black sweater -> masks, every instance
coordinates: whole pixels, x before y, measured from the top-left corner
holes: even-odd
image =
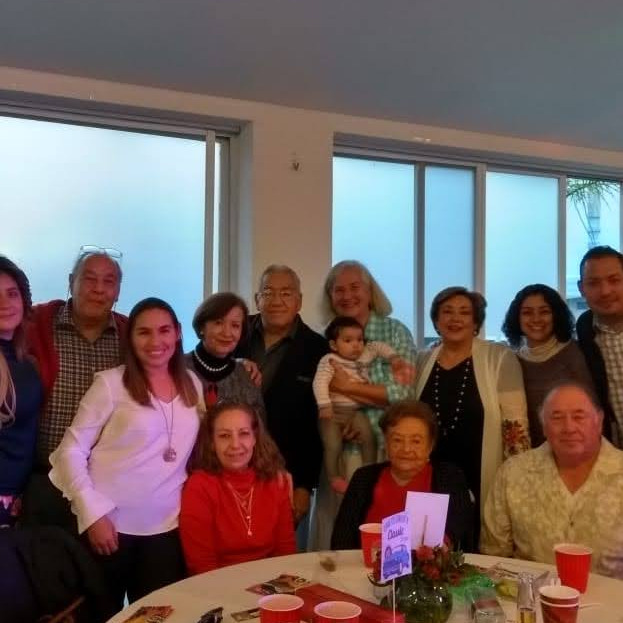
[[[368,511],[372,503],[374,489],[384,469],[390,464],[386,462],[363,466],[354,473],[340,507],[335,523],[331,540],[331,549],[356,549],[361,547],[359,532],[359,526],[364,523]],[[464,551],[473,551],[473,523],[474,509],[464,476],[460,469],[451,464],[440,462],[433,462],[431,490],[434,493],[445,493],[450,495],[446,531],[454,546]]]
[[[281,361],[270,386],[263,395],[268,429],[284,458],[287,470],[292,474],[295,489],[301,487],[310,491],[317,486],[322,458],[322,446],[318,430],[318,413],[312,387],[312,383],[319,360],[329,351],[328,341],[299,320],[299,324],[286,353]],[[248,342],[243,342],[236,351],[236,355],[250,357]],[[250,316],[250,326],[257,322],[257,316]]]

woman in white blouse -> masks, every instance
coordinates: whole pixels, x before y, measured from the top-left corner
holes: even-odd
[[[182,486],[187,477],[186,464],[196,438],[203,408],[200,381],[186,367],[182,349],[180,325],[172,308],[161,299],[149,298],[138,303],[130,312],[128,324],[128,346],[124,365],[96,374],[92,386],[83,397],[75,417],[58,448],[50,457],[52,468],[49,478],[71,502],[72,510],[77,516],[79,532],[85,534],[107,578],[112,594],[121,609],[126,591],[130,602],[154,590],[184,577],[185,567],[177,530]]]

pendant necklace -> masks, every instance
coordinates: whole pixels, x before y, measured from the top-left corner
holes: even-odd
[[[252,537],[252,529],[251,525],[252,521],[252,505],[254,489],[254,484],[247,493],[243,494],[238,493],[230,483],[226,482],[227,486],[233,495],[235,503],[242,520],[248,536]]]
[[[156,398],[158,403],[164,420],[167,437],[167,446],[164,451],[162,456],[164,461],[169,463],[176,461],[177,455],[176,451],[172,445],[172,441],[174,421],[174,404],[173,389],[171,392],[172,397],[170,403],[170,426],[165,410],[163,402],[158,398]]]

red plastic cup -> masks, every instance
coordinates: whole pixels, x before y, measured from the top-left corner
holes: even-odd
[[[562,584],[576,589],[582,593],[586,591],[591,563],[592,549],[588,547],[578,544],[566,543],[562,543],[554,546],[557,570]]]
[[[283,594],[265,596],[259,599],[258,604],[260,611],[260,619],[261,623],[299,623],[301,619],[302,608],[304,604],[303,599],[295,595]]]
[[[566,586],[544,586],[539,589],[539,594],[543,619],[543,623],[576,623],[578,617],[580,593],[577,589]]]
[[[314,619],[315,623],[358,623],[362,610],[358,605],[342,601],[328,601],[317,604],[314,608]]]
[[[382,525],[379,523],[367,523],[359,526],[364,562],[366,567],[372,568],[374,563],[375,557],[381,546],[381,533]]]

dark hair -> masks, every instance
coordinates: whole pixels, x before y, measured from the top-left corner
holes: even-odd
[[[409,418],[417,419],[423,422],[427,427],[432,447],[436,442],[438,434],[438,426],[433,412],[429,405],[423,402],[412,399],[406,399],[394,403],[389,406],[379,420],[378,424],[383,434],[387,434],[388,430],[398,424],[402,419]]]
[[[608,245],[602,245],[600,246],[596,246],[590,249],[585,253],[580,262],[580,282],[583,278],[585,265],[588,260],[597,259],[609,257],[617,258],[623,268],[623,254]]]
[[[12,261],[5,256],[0,255],[0,274],[6,274],[14,280],[21,295],[23,306],[23,318],[27,320],[31,313],[32,307],[32,298],[30,284],[26,274]],[[24,322],[23,320],[15,331],[12,340],[18,359],[22,360],[26,353]]]
[[[264,480],[268,480],[275,477],[279,472],[285,469],[285,463],[275,443],[267,431],[263,421],[255,409],[247,404],[236,402],[219,402],[208,410],[200,425],[196,442],[188,465],[189,471],[201,469],[213,473],[219,473],[224,469],[216,454],[214,443],[214,435],[215,423],[219,416],[227,411],[240,410],[247,414],[250,418],[256,441],[251,460],[249,466],[254,469],[258,478]]]
[[[127,347],[125,355],[125,370],[123,374],[123,383],[131,397],[140,404],[146,406],[152,405],[149,382],[142,365],[136,355],[132,341],[132,334],[138,318],[143,312],[155,309],[164,311],[169,314],[175,328],[180,329],[180,324],[174,311],[169,304],[159,298],[151,297],[142,300],[135,305],[130,312],[126,329],[127,333]],[[168,369],[177,390],[182,400],[187,407],[191,407],[197,404],[199,399],[197,390],[187,369],[182,347],[181,337],[177,342],[174,353],[168,363]]]
[[[82,269],[84,265],[89,258],[96,257],[106,258],[114,265],[117,271],[118,280],[118,284],[121,284],[123,275],[120,263],[112,256],[105,252],[99,252],[87,251],[79,254],[72,267],[70,273],[70,280],[72,284]]]
[[[521,343],[522,332],[520,326],[520,318],[521,306],[526,298],[533,295],[541,295],[552,310],[553,318],[553,332],[558,341],[567,342],[572,338],[574,329],[574,318],[566,303],[555,289],[543,284],[531,284],[520,290],[515,296],[506,313],[502,328],[503,332],[511,346],[518,348]]]
[[[476,332],[480,331],[485,319],[485,310],[487,305],[486,300],[483,295],[477,292],[468,290],[467,288],[459,286],[454,286],[443,289],[435,296],[431,304],[430,317],[437,332],[436,324],[439,316],[439,312],[441,305],[451,298],[458,296],[464,296],[469,300],[472,306],[473,316],[473,320],[476,326]]]
[[[334,341],[338,338],[342,329],[349,328],[359,328],[363,334],[364,328],[355,318],[343,316],[336,316],[328,325],[325,330],[324,334],[327,340]]]
[[[248,329],[248,317],[249,313],[247,305],[243,299],[234,293],[228,292],[214,294],[210,296],[201,303],[196,310],[192,321],[192,325],[198,338],[201,339],[203,326],[209,321],[220,320],[225,316],[234,308],[239,307],[243,313],[241,337],[246,336]]]

